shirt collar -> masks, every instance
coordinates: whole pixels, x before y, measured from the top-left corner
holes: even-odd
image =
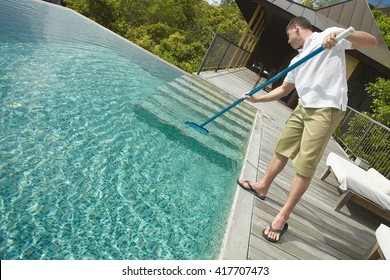
[[[317,32],[313,32],[308,38],[306,38],[305,42],[302,48],[298,49],[299,54],[302,53],[305,48],[305,47],[309,45],[310,41],[317,37],[318,33]]]

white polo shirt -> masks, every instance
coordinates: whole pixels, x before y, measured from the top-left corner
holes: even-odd
[[[352,43],[347,40],[343,39],[331,50],[326,49],[309,60],[288,73],[284,81],[295,85],[302,106],[306,108],[326,108],[330,107],[339,109],[345,112],[348,100],[347,91],[345,50],[352,48]],[[290,64],[291,65],[316,49],[320,46],[325,36],[337,28],[333,27],[327,29],[320,33],[315,32],[309,37],[305,41],[303,48],[299,50],[299,54],[293,58]]]

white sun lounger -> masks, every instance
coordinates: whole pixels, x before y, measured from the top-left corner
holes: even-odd
[[[328,156],[326,161],[327,169],[321,178],[323,181],[332,171],[340,185],[338,186],[343,193],[337,202],[335,203],[334,210],[338,211],[354,196],[359,196],[366,200],[371,207],[369,208],[390,222],[390,181],[376,170],[372,167],[367,171],[361,168],[354,163],[336,154],[331,152]]]
[[[390,227],[387,226],[383,224],[381,224],[377,229],[375,233],[376,239],[376,241],[365,257],[365,259],[373,260],[374,259],[383,259],[390,260]]]

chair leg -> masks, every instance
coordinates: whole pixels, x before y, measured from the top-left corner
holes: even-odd
[[[349,200],[354,194],[354,193],[349,190],[348,190],[344,193],[343,193],[335,204],[334,209],[335,211],[339,211]]]
[[[329,175],[331,172],[331,168],[329,165],[328,167],[323,174],[320,179],[324,181]]]
[[[381,257],[379,251],[379,245],[377,241],[376,241],[368,251],[363,257],[364,260],[377,260]]]

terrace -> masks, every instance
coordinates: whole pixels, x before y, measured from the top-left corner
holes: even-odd
[[[331,151],[348,159],[347,154],[335,140],[331,139],[320,163],[311,185],[289,219],[289,229],[278,244],[273,244],[266,241],[261,235],[262,231],[277,213],[282,206],[287,197],[291,180],[294,174],[293,168],[290,161],[274,182],[265,201],[260,201],[250,194],[238,188],[229,226],[220,256],[221,259],[237,259],[260,260],[276,259],[331,260],[337,259],[342,260],[363,259],[375,241],[375,230],[382,223],[389,225],[389,212],[386,217],[376,215],[368,210],[362,201],[356,200],[349,203],[338,212],[333,210],[333,206],[340,196],[335,178],[331,175],[324,182],[320,178],[326,168],[325,163],[327,156]],[[252,181],[258,180],[264,172],[273,154],[273,147],[284,124],[292,110],[278,101],[254,105],[260,111],[254,125],[254,130],[248,149],[246,161],[242,171],[242,177]],[[258,80],[258,74],[246,68],[240,68],[236,70],[226,70],[201,72],[199,76],[213,85],[238,97],[243,93],[251,90]],[[264,90],[256,94],[265,94]]]

